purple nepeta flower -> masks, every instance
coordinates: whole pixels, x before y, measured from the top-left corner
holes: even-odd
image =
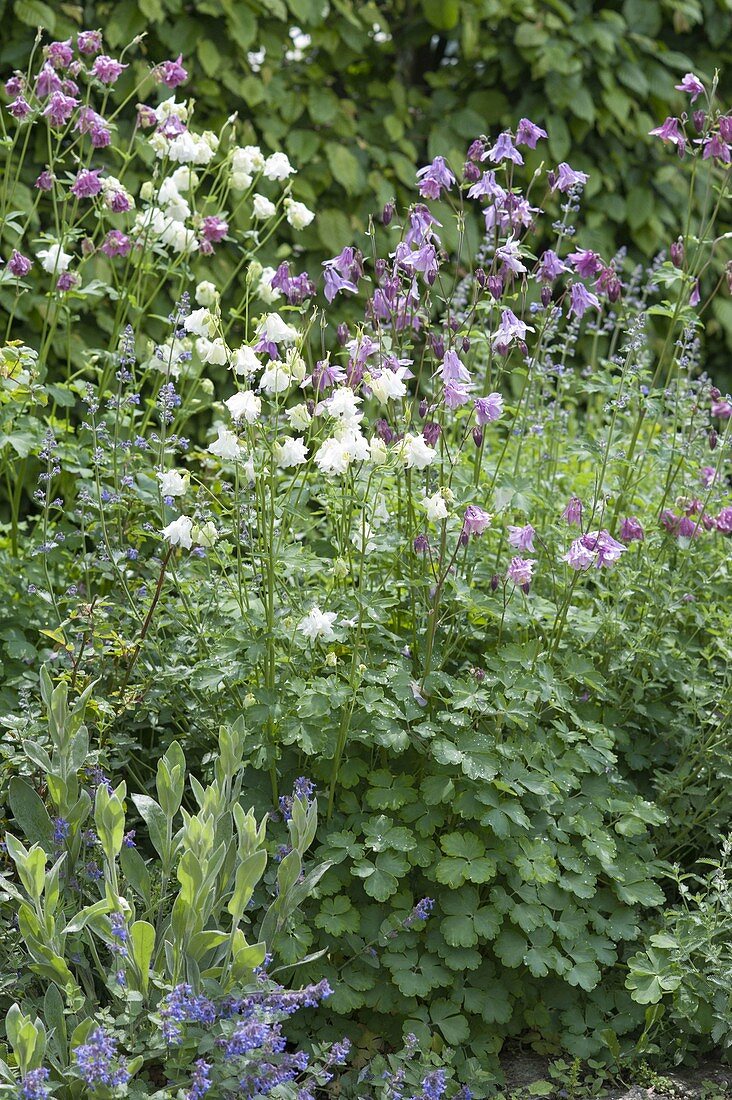
[[[91,69],[91,75],[100,80],[100,82],[106,85],[113,85],[118,80],[122,73],[128,66],[106,55],[102,54],[96,57]]]
[[[693,104],[699,95],[703,94],[705,90],[703,85],[699,79],[692,73],[686,73],[680,84],[674,86],[676,90],[680,90],[690,96],[690,102]]]
[[[423,1100],[442,1100],[447,1088],[446,1071],[441,1068],[430,1072],[425,1075],[422,1081],[421,1088]]]
[[[77,45],[80,53],[89,56],[100,52],[102,48],[102,34],[100,30],[95,30],[91,31],[82,31],[77,34]]]
[[[482,426],[490,422],[495,421],[500,418],[503,413],[503,398],[500,393],[494,392],[486,396],[476,399],[474,403],[477,423]]]
[[[194,1064],[194,1071],[191,1078],[191,1083],[190,1087],[186,1093],[186,1100],[200,1100],[208,1091],[211,1087],[212,1083],[210,1077],[211,1064],[202,1059],[198,1059]]]
[[[60,845],[68,838],[70,831],[70,825],[67,820],[61,817],[57,817],[53,819],[54,828],[53,833],[53,840],[55,845]]]
[[[579,320],[583,317],[588,308],[593,308],[600,309],[600,301],[596,295],[588,291],[584,284],[578,283],[573,283],[570,289],[570,303],[569,314],[575,314]]]
[[[567,271],[568,267],[558,256],[553,250],[549,249],[543,252],[539,267],[536,274],[538,279],[543,282],[551,282]]]
[[[534,559],[526,559],[519,556],[514,556],[510,563],[506,575],[508,580],[512,582],[517,586],[527,591],[531,583],[536,562]]]
[[[80,169],[70,189],[72,194],[78,198],[92,198],[100,193],[102,186],[101,180],[99,178],[101,170]]]
[[[28,274],[32,267],[32,261],[16,250],[14,249],[8,262],[8,271],[17,278],[21,278]]]
[[[483,534],[486,529],[490,526],[492,520],[492,516],[479,506],[469,505],[466,509],[463,520],[461,535],[465,540],[471,535],[476,538]]]
[[[518,165],[523,165],[524,162],[522,154],[515,148],[511,135],[509,131],[505,131],[499,135],[496,142],[484,157],[489,159],[495,163],[499,163],[507,159]]]
[[[628,543],[632,541],[640,541],[644,540],[644,530],[636,516],[629,516],[624,518],[621,524],[619,533],[622,541]]]
[[[508,539],[509,545],[518,549],[534,552],[533,540],[536,533],[534,528],[531,524],[527,524],[521,527],[512,525],[508,525]]]
[[[561,162],[558,166],[555,172],[551,173],[550,185],[552,191],[568,192],[571,189],[583,186],[589,178],[589,174],[572,169],[570,165],[565,162]]]
[[[164,84],[169,88],[173,89],[184,83],[188,78],[188,72],[182,64],[182,54],[179,54],[177,59],[165,61],[156,66],[153,72],[157,80]]]
[[[49,1068],[42,1066],[35,1069],[29,1070],[24,1076],[20,1085],[19,1094],[21,1100],[47,1100],[50,1095],[50,1089],[46,1084],[49,1077]]]
[[[569,525],[581,526],[582,520],[583,505],[581,500],[576,496],[572,496],[569,501],[563,513],[561,518],[565,520]]]
[[[683,157],[686,147],[686,138],[682,130],[680,120],[675,117],[667,117],[662,125],[653,129],[648,133],[652,136],[657,136],[665,143],[673,143],[677,148],[679,155]]]
[[[456,180],[443,157],[437,155],[429,166],[424,167],[417,172],[417,178],[419,182],[419,192],[422,197],[436,200],[440,198],[442,189],[449,191]]]
[[[110,1088],[126,1085],[130,1076],[124,1061],[119,1058],[117,1051],[117,1040],[106,1033],[102,1027],[97,1027],[90,1034],[86,1042],[72,1050],[78,1074],[92,1092],[99,1085]]]
[[[547,138],[547,132],[527,118],[522,118],[519,122],[516,134],[516,144],[521,145],[525,145],[532,149],[536,148],[538,140],[543,138]]]
[[[411,928],[416,921],[427,921],[435,904],[434,899],[426,897],[415,904],[412,910],[402,922],[403,928]]]
[[[216,1020],[216,1009],[212,1001],[203,994],[194,994],[192,987],[187,984],[179,984],[163,1000],[160,1015],[162,1022],[161,1030],[166,1043],[170,1045],[178,1044],[182,1037],[181,1024],[191,1022],[211,1026]]]
[[[313,797],[316,789],[315,783],[309,779],[301,776],[295,780],[293,787],[293,796],[301,799],[307,801]]]
[[[61,91],[54,91],[51,95],[47,105],[42,112],[44,116],[48,118],[52,127],[56,128],[60,128],[67,124],[79,102],[76,98],[64,95]]]

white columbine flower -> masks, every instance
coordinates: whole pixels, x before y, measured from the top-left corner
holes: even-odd
[[[218,439],[208,446],[208,451],[223,460],[236,460],[241,457],[242,451],[235,433],[227,429],[222,425],[218,425]]]
[[[446,501],[440,490],[431,497],[425,496],[420,503],[425,508],[427,515],[428,521],[435,523],[447,518],[448,512]]]
[[[162,532],[164,539],[172,546],[180,546],[187,549],[191,548],[193,544],[192,535],[192,530],[193,522],[191,518],[185,515],[181,515],[165,527]]]
[[[295,170],[289,161],[287,155],[281,152],[277,152],[272,154],[266,159],[263,170],[263,175],[268,179],[274,181],[279,181],[287,179],[290,175],[294,174]]]
[[[386,443],[378,436],[374,435],[369,442],[370,460],[376,466],[380,466],[385,464],[388,458],[388,449]]]
[[[193,535],[195,543],[200,546],[207,547],[212,547],[218,539],[218,532],[215,525],[211,520],[204,524],[193,528]]]
[[[370,456],[370,449],[368,443],[361,433],[357,426],[345,430],[327,440],[320,447],[315,457],[316,466],[326,475],[344,474],[353,461],[366,461]]]
[[[203,281],[197,284],[195,291],[195,298],[197,303],[203,307],[209,307],[217,304],[219,295],[217,289],[213,283],[209,281]]]
[[[244,420],[249,424],[254,424],[261,416],[261,398],[252,391],[238,391],[224,402],[234,422]]]
[[[187,165],[183,165],[178,168],[171,174],[170,179],[179,192],[185,192],[197,186],[199,182],[198,175]]]
[[[356,426],[363,417],[363,413],[359,411],[358,406],[362,401],[349,386],[341,386],[334,390],[331,396],[323,403],[330,416],[342,420],[345,424]]]
[[[292,380],[284,364],[281,361],[271,360],[260,377],[259,384],[261,389],[266,393],[272,395],[285,392],[291,385]]]
[[[301,431],[306,430],[312,421],[312,417],[307,407],[303,402],[287,410],[286,415],[291,427],[295,430]]]
[[[257,286],[257,296],[269,306],[282,297],[282,291],[272,286],[272,280],[276,273],[276,269],[270,266],[263,267]]]
[[[308,450],[301,438],[291,438],[287,437],[280,443],[275,444],[275,448],[277,465],[284,468],[302,465],[306,462]]]
[[[263,220],[267,220],[276,214],[276,206],[270,199],[260,194],[255,194],[252,201],[253,205],[253,214],[256,219]]]
[[[424,469],[432,463],[436,456],[436,451],[427,444],[422,434],[416,435],[407,433],[402,441],[400,448],[400,453],[406,468]]]
[[[285,200],[286,219],[294,229],[299,231],[304,229],[312,222],[315,216],[314,212],[310,210],[302,203],[289,198]]]
[[[330,641],[335,639],[335,634],[333,630],[333,625],[337,617],[336,613],[323,612],[315,605],[308,614],[298,623],[297,630],[306,638],[313,641],[319,639]]]
[[[173,497],[182,496],[186,493],[189,482],[189,475],[187,471],[182,473],[174,469],[172,470],[158,472],[157,477],[160,483],[160,489],[163,497]]]
[[[70,264],[72,259],[72,255],[65,253],[60,243],[50,245],[47,249],[38,250],[37,255],[41,261],[41,265],[44,271],[51,274],[60,274],[68,270]]]
[[[383,369],[377,379],[369,373],[364,377],[364,381],[378,401],[382,404],[386,404],[388,400],[401,398],[406,394],[407,388],[403,380],[405,368],[400,366],[395,372],[389,369]]]
[[[186,332],[201,337],[211,337],[215,327],[213,317],[207,308],[201,308],[192,312],[184,319],[183,326]]]
[[[214,365],[224,365],[228,360],[228,354],[225,342],[222,338],[218,337],[213,340],[201,336],[196,342],[196,350],[199,357],[203,363]]]
[[[269,341],[277,343],[292,343],[297,340],[299,333],[293,326],[289,325],[276,313],[270,313],[264,319],[259,329],[259,335]]]
[[[244,344],[233,352],[231,363],[233,369],[236,374],[250,377],[257,372],[262,369],[262,364],[258,358],[253,348]]]
[[[231,160],[232,170],[235,173],[244,173],[252,175],[262,171],[265,164],[265,159],[258,145],[249,145],[244,147],[235,147],[232,152]]]

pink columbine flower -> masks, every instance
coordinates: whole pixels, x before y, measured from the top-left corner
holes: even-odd
[[[533,540],[536,533],[534,528],[530,523],[523,526],[508,525],[508,541],[510,546],[523,551],[534,552],[534,547]]]
[[[12,102],[8,104],[7,109],[11,116],[20,121],[26,118],[31,112],[31,108],[29,104],[22,95],[18,95]]]
[[[110,230],[107,234],[101,246],[101,251],[110,258],[118,256],[124,256],[128,255],[131,249],[131,242],[128,236],[118,230]]]
[[[8,97],[16,97],[25,91],[25,81],[23,75],[17,72],[5,82],[4,89]]]
[[[59,41],[53,42],[46,46],[44,52],[49,62],[56,68],[67,68],[71,63],[73,59],[73,51],[71,39],[64,41]]]
[[[102,34],[100,30],[94,30],[90,31],[82,31],[77,34],[77,45],[80,53],[89,56],[100,52],[102,48]]]
[[[705,488],[708,488],[718,480],[718,472],[716,468],[712,466],[703,466],[700,471],[700,479]]]
[[[697,306],[701,301],[700,284],[699,280],[697,278],[694,282],[689,299],[689,305],[693,308]]]
[[[79,112],[75,129],[81,133],[90,135],[93,148],[102,148],[108,146],[111,140],[111,133],[104,118],[90,107],[82,107]]]
[[[712,398],[710,411],[712,416],[721,419],[729,419],[732,415],[732,402],[726,397],[722,397],[717,391],[717,395]]]
[[[524,341],[526,334],[533,329],[520,320],[510,309],[502,310],[501,321],[498,329],[492,337],[493,346],[501,355],[507,355],[513,341]]]
[[[500,393],[494,392],[484,397],[477,398],[474,403],[477,423],[482,426],[490,422],[498,420],[503,413],[503,398]]]
[[[62,88],[62,81],[50,64],[45,63],[36,77],[35,88],[36,95],[40,98],[46,98],[56,92],[60,92]]]
[[[78,198],[92,198],[99,194],[102,188],[102,184],[99,178],[101,170],[80,169],[70,190],[72,194]]]
[[[446,383],[444,387],[443,393],[446,406],[453,410],[467,403],[471,400],[471,396],[470,392],[473,387],[457,381],[451,380]]]
[[[699,95],[703,94],[705,89],[700,80],[692,73],[686,73],[680,84],[674,86],[676,90],[682,91],[690,96],[690,102],[693,104]]]
[[[173,89],[184,83],[188,78],[188,72],[182,64],[182,54],[179,54],[177,59],[173,60],[168,60],[161,63],[154,69],[153,74],[158,81],[164,84],[169,88]]]
[[[581,500],[576,496],[572,496],[569,501],[561,517],[570,525],[581,526],[582,521],[583,505]]]
[[[484,156],[495,163],[499,163],[508,159],[520,166],[524,163],[523,156],[515,147],[510,132],[505,131],[499,135],[496,142],[493,146]]]
[[[571,189],[583,186],[589,178],[589,174],[572,169],[568,163],[562,162],[558,166],[555,172],[551,173],[550,185],[552,191],[568,192]]]
[[[52,189],[54,181],[54,175],[47,169],[40,173],[35,182],[34,187],[44,192],[49,191]]]
[[[91,69],[91,74],[106,85],[114,85],[128,65],[101,53],[95,60]]]
[[[626,547],[612,537],[607,530],[602,530],[588,533],[574,540],[563,559],[575,570],[585,570],[593,565],[598,569],[605,567],[609,567],[619,560]]]
[[[721,510],[716,518],[715,522],[717,530],[725,534],[732,534],[732,506],[726,506]]]
[[[461,541],[466,542],[469,536],[476,538],[483,534],[490,525],[493,517],[483,509],[475,505],[469,505],[466,509],[463,520],[463,524],[461,534]]]
[[[512,558],[507,571],[507,579],[512,582],[517,586],[527,591],[531,583],[533,573],[536,563],[535,559],[525,559],[519,556],[516,556]]]
[[[516,144],[521,145],[525,145],[532,149],[536,148],[538,140],[543,138],[547,138],[547,132],[527,118],[522,118],[519,122],[516,134]]]
[[[78,101],[76,98],[64,95],[61,91],[54,91],[51,95],[47,105],[42,112],[44,116],[48,117],[52,127],[56,128],[60,128],[68,122],[74,110],[78,105]]]
[[[21,278],[28,274],[32,266],[32,261],[16,250],[14,249],[8,262],[8,269],[14,277]]]
[[[440,198],[442,190],[449,191],[456,180],[443,157],[437,155],[430,165],[422,168],[416,173],[419,181],[419,192],[422,197],[436,200]]]
[[[635,515],[624,518],[620,526],[620,538],[623,542],[628,543],[635,541],[644,541],[644,529]]]

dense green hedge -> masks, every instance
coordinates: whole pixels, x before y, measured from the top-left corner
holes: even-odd
[[[254,138],[273,148],[284,148],[301,169],[300,192],[322,212],[305,247],[333,251],[366,226],[368,214],[391,196],[413,186],[415,161],[441,152],[461,161],[467,142],[478,133],[513,124],[524,114],[544,124],[549,132],[549,156],[557,160],[569,157],[593,175],[587,194],[596,241],[607,249],[630,239],[645,251],[655,249],[673,230],[673,159],[660,148],[649,158],[648,130],[662,117],[681,108],[673,83],[690,67],[710,78],[715,67],[729,71],[732,54],[732,12],[726,0],[422,0],[160,0],[102,0],[81,4],[18,0],[0,0],[0,11],[13,27],[0,52],[3,65],[24,62],[36,25],[64,36],[77,25],[102,26],[113,50],[145,31],[151,57],[182,52],[194,77],[188,87],[214,119],[222,120],[236,110]],[[290,27],[300,26],[313,40],[301,60],[285,58]],[[265,46],[267,56],[254,72],[247,55]]]

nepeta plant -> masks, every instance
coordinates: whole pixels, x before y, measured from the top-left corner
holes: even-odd
[[[111,108],[119,65],[85,41],[42,48],[26,74],[13,76],[7,180],[35,178],[32,212],[9,219],[14,238],[0,287],[9,318],[2,388],[10,550],[32,548],[26,576],[13,590],[70,685],[84,689],[93,679],[101,753],[123,766],[164,871],[160,897],[172,899],[171,841],[150,801],[157,759],[174,768],[178,741],[203,768],[224,725],[262,810],[275,806],[296,775],[312,775],[328,795],[319,852],[331,864],[315,886],[313,919],[275,927],[288,963],[330,946],[330,958],[304,964],[308,978],[331,981],[333,1011],[352,1014],[396,1048],[405,1032],[461,1048],[461,1070],[473,1075],[513,1032],[532,1028],[583,1055],[598,1053],[608,1019],[629,1032],[640,1018],[621,980],[628,945],[663,895],[658,883],[667,870],[656,829],[669,816],[694,822],[690,836],[671,835],[696,855],[729,808],[727,788],[696,766],[703,744],[724,755],[730,683],[723,636],[710,615],[728,578],[730,402],[700,370],[698,334],[710,297],[725,283],[717,261],[726,246],[714,227],[729,183],[729,118],[694,77],[682,83],[695,108],[658,128],[690,174],[688,218],[670,249],[646,268],[582,247],[579,210],[587,175],[565,162],[544,171],[542,126],[522,118],[514,130],[472,141],[461,168],[439,156],[417,173],[418,201],[403,214],[388,203],[365,236],[313,272],[301,272],[291,234],[312,216],[290,194],[288,158],[235,144],[235,119],[218,134],[197,134],[190,104],[143,89]],[[30,309],[44,317],[40,346],[29,347],[22,324]],[[470,203],[485,221],[485,238],[468,240],[465,211]],[[436,900],[432,921],[403,923],[425,897]],[[185,80],[180,62],[153,70],[166,86]],[[33,726],[28,714],[9,720],[16,734]],[[172,953],[169,977],[182,981],[180,957]]]

